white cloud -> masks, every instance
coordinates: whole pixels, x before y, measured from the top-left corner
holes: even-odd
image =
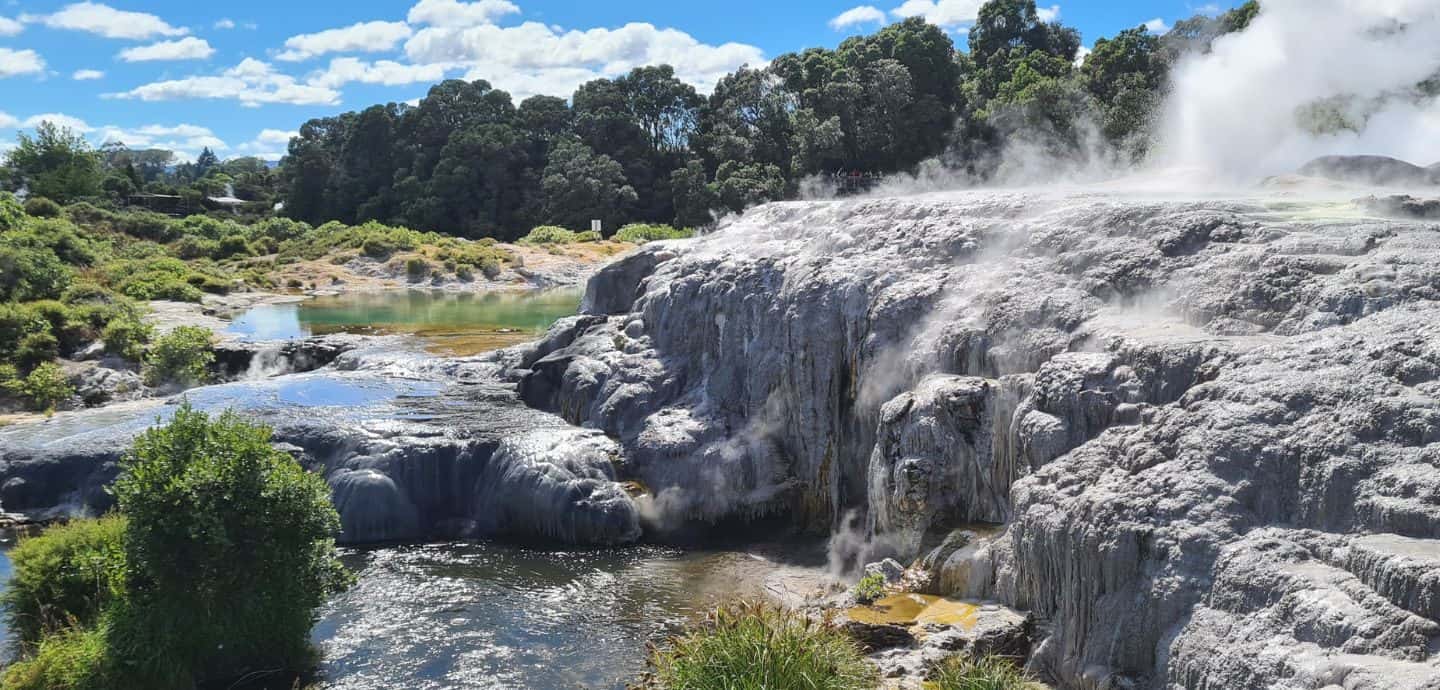
[[[88,133],[94,129],[82,119],[61,113],[46,113],[31,116],[22,122],[21,126],[28,129],[32,129],[38,126],[43,122],[49,122],[55,126],[67,128],[80,133]]]
[[[851,8],[831,19],[828,23],[832,29],[839,30],[858,25],[883,23],[887,17],[883,11],[871,5],[864,5]]]
[[[200,59],[207,59],[216,52],[206,40],[194,37],[187,37],[178,40],[164,41],[145,46],[135,47],[123,50],[118,54],[118,58],[126,62],[165,61]]]
[[[1044,22],[1053,22],[1060,18],[1061,10],[1060,5],[1056,4],[1048,7],[1037,7],[1037,13],[1038,19]]]
[[[492,23],[503,16],[520,13],[519,7],[507,0],[479,0],[475,2],[460,2],[456,0],[421,0],[408,12],[407,21],[412,24],[427,24],[439,27],[459,28]]]
[[[690,35],[674,29],[660,29],[646,23],[631,23],[615,29],[601,28],[560,32],[535,21],[512,27],[481,25],[463,29],[429,28],[420,30],[405,45],[406,54],[412,64],[440,64],[450,68],[468,68],[467,79],[483,78],[519,98],[536,94],[569,96],[580,83],[594,78],[618,76],[638,66],[658,64],[672,65],[679,78],[707,91],[723,76],[744,64],[759,67],[767,63],[758,47],[735,43],[717,45],[703,44]]]
[[[20,123],[19,119],[3,111],[0,111],[0,129],[8,129],[18,127]]]
[[[351,52],[379,52],[391,50],[414,33],[412,28],[403,22],[372,21],[352,25],[347,27],[327,30],[311,34],[296,35],[286,40],[285,51],[276,57],[284,61],[300,61],[328,53]]]
[[[891,11],[892,15],[904,18],[919,16],[934,24],[947,28],[952,28],[971,23],[975,20],[983,0],[907,0],[903,4]]]
[[[253,141],[244,143],[237,147],[236,152],[245,155],[272,161],[281,159],[288,151],[288,145],[291,138],[298,136],[298,132],[266,128],[260,131]]]
[[[95,80],[102,79],[105,75],[104,71],[92,69],[81,69],[76,71],[72,75],[72,79],[79,81]]]
[[[0,47],[0,78],[32,74],[40,74],[44,72],[46,62],[36,51],[28,49],[22,50],[16,50],[8,48]]]
[[[1166,33],[1170,30],[1170,26],[1161,18],[1155,18],[1145,22],[1141,25],[1151,33],[1162,34]]]
[[[271,145],[287,145],[292,138],[299,136],[299,131],[288,131],[268,128],[262,129],[255,139],[255,143]]]
[[[172,26],[154,14],[118,10],[106,5],[87,1],[68,5],[56,13],[40,16],[22,16],[22,20],[36,21],[53,28],[83,31],[110,38],[139,40],[160,36],[180,36],[189,33],[187,29]]]
[[[111,126],[99,128],[93,138],[100,143],[113,142],[123,143],[132,148],[161,148],[184,153],[188,155],[204,148],[215,150],[224,150],[229,148],[225,141],[216,136],[212,130],[203,126],[183,124],[169,126],[152,124],[133,129]]]
[[[148,83],[125,92],[105,94],[105,97],[149,101],[160,101],[194,99],[233,99],[248,107],[271,103],[283,103],[301,105],[337,105],[340,100],[339,91],[326,87],[300,83],[294,77],[275,71],[270,64],[251,58],[247,59],[217,75],[192,77]]]
[[[307,80],[309,84],[331,88],[337,88],[347,83],[355,82],[393,86],[421,82],[437,82],[444,78],[445,66],[438,64],[407,64],[386,60],[382,60],[371,63],[351,57],[334,58],[325,70],[316,73]]]
[[[236,22],[229,18],[223,18],[218,20],[213,24],[213,28],[220,30],[228,30],[236,28]]]
[[[1200,14],[1213,17],[1221,14],[1225,11],[1218,3],[1207,3],[1193,9],[1198,14]]]
[[[1077,52],[1074,64],[1077,67],[1082,66],[1087,56],[1092,53],[1092,49],[1083,45],[1081,45]]]
[[[17,35],[23,31],[23,24],[17,20],[6,17],[0,16],[0,36],[12,36]]]

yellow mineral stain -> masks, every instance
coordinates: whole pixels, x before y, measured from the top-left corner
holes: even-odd
[[[847,614],[850,619],[861,623],[906,625],[931,624],[958,626],[968,629],[973,627],[977,621],[979,606],[960,600],[931,595],[904,593],[884,597],[867,606],[857,606],[848,610]]]

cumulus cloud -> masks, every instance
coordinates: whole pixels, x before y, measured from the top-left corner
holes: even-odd
[[[863,5],[854,7],[843,12],[830,20],[829,25],[832,29],[841,30],[854,26],[869,24],[879,24],[885,21],[886,15],[882,10],[870,5]]]
[[[269,63],[252,58],[247,59],[217,75],[192,77],[148,83],[124,92],[105,94],[105,97],[149,101],[161,101],[191,99],[235,99],[248,108],[275,102],[300,105],[337,105],[340,100],[340,92],[328,87],[301,83],[292,76],[275,71]]]
[[[193,37],[187,37],[179,40],[163,41],[149,45],[125,49],[118,54],[118,58],[126,62],[163,61],[206,59],[213,55],[215,51],[206,40]]]
[[[347,27],[327,30],[316,33],[297,35],[286,40],[285,45],[286,50],[276,57],[283,61],[300,61],[330,53],[355,52],[380,52],[392,50],[401,42],[413,34],[413,29],[404,22],[371,21],[359,23]]]
[[[6,17],[0,16],[0,36],[12,36],[17,35],[23,31],[23,24],[17,20]]]
[[[47,62],[35,51],[30,49],[18,50],[0,47],[0,78],[43,73]]]
[[[21,122],[21,126],[28,129],[33,129],[46,121],[58,127],[66,128],[79,133],[87,133],[93,130],[91,126],[80,118],[61,113],[46,113],[30,116]]]
[[[173,26],[154,14],[118,10],[107,5],[88,1],[68,5],[57,12],[47,15],[25,15],[21,19],[41,23],[52,28],[82,31],[110,38],[138,40],[161,36],[181,36],[189,33],[187,29]]]
[[[100,80],[106,75],[104,71],[93,69],[81,69],[76,71],[72,74],[72,78],[77,81]]]
[[[1162,34],[1166,33],[1170,30],[1170,26],[1161,18],[1154,18],[1143,23],[1142,26],[1151,33]]]
[[[1083,45],[1081,45],[1078,49],[1074,63],[1077,68],[1083,65],[1086,58],[1092,53],[1092,49]]]
[[[538,93],[568,97],[575,87],[588,79],[616,76],[642,65],[667,64],[673,66],[678,77],[706,91],[721,77],[742,65],[764,66],[764,53],[757,47],[736,43],[717,45],[704,44],[688,34],[674,29],[660,29],[648,23],[631,23],[618,28],[560,31],[535,21],[513,27],[482,25],[462,29],[430,27],[418,31],[405,45],[405,53],[412,64],[438,64],[469,71],[466,78],[483,78],[519,97]]]
[[[333,58],[327,68],[311,76],[306,83],[331,88],[337,88],[351,82],[394,86],[422,82],[434,82],[444,79],[445,67],[439,64],[407,64],[386,60],[368,62],[352,57]]]
[[[520,12],[519,7],[507,0],[480,0],[473,2],[460,2],[456,0],[421,0],[408,11],[407,21],[412,24],[426,24],[439,27],[459,28],[492,23],[502,17]]]
[[[947,28],[954,28],[974,22],[984,0],[908,0],[891,11],[892,15],[902,18],[918,16],[933,24]]]
[[[252,141],[243,143],[236,148],[237,153],[267,160],[277,160],[283,157],[287,152],[290,139],[298,135],[298,132],[267,128],[261,130]]]
[[[1037,7],[1037,15],[1040,20],[1046,22],[1052,22],[1058,20],[1061,14],[1061,9],[1059,5],[1052,4],[1050,7]]]
[[[172,150],[190,157],[204,148],[215,150],[226,150],[229,146],[208,128],[190,124],[166,125],[151,124],[136,128],[127,128],[112,126],[98,128],[92,138],[101,143],[113,142],[122,143],[131,148],[156,148]]]
[[[20,123],[19,119],[3,111],[0,111],[0,129],[9,129],[17,127]]]

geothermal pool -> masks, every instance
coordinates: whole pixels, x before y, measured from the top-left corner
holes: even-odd
[[[536,339],[557,319],[576,313],[583,292],[576,288],[539,291],[474,293],[459,293],[434,290],[391,290],[323,296],[298,302],[261,305],[245,311],[232,320],[227,332],[245,340],[279,340],[337,333],[376,335],[402,334],[419,336],[433,354],[468,356]]]

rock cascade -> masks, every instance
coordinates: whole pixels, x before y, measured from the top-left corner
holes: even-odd
[[[860,512],[874,542],[913,559],[954,526],[974,521],[1004,524],[1002,534],[947,542],[926,558],[936,593],[988,598],[1031,612],[1039,621],[1032,667],[1068,688],[1440,688],[1440,636],[1433,603],[1440,506],[1440,228],[1422,221],[1368,216],[1360,206],[1274,199],[1191,200],[979,192],[840,202],[798,202],[767,205],[694,242],[651,245],[594,276],[584,316],[568,321],[511,363],[524,400],[620,440],[627,473],[655,492],[648,512],[663,522],[731,520],[779,514],[820,533]]]

